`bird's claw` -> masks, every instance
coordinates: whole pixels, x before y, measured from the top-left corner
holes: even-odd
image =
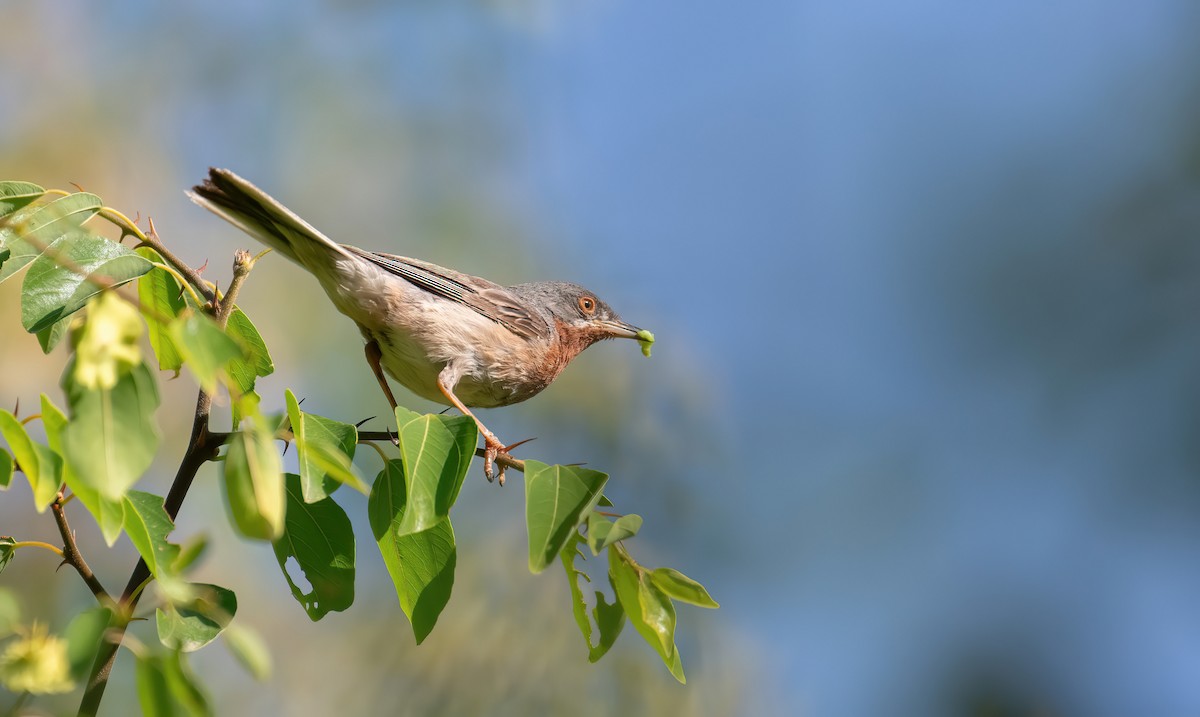
[[[489,432],[484,435],[485,442],[484,457],[484,471],[486,479],[490,482],[498,480],[500,487],[505,484],[505,466],[497,463],[497,458],[501,455],[506,455],[508,450],[495,435]],[[499,471],[495,470],[499,464]]]
[[[505,475],[506,467],[503,463],[499,463],[498,458],[502,456],[508,456],[512,450],[535,439],[529,438],[504,446],[493,434],[485,435],[484,464],[485,476],[489,482],[498,481],[499,485],[503,486],[505,482]],[[498,472],[494,469],[498,466]]]

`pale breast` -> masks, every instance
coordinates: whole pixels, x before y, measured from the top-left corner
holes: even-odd
[[[454,392],[467,406],[484,408],[508,405],[529,398],[545,385],[530,386],[528,367],[539,353],[537,342],[518,337],[501,325],[462,305],[423,293],[415,296],[405,290],[390,307],[393,320],[389,326],[371,330],[370,334],[379,341],[384,369],[400,383],[419,396],[444,405],[449,404],[437,386],[438,376],[449,364],[457,380],[453,387]]]
[[[337,271],[318,278],[339,310],[357,322],[365,337],[379,342],[382,366],[395,380],[420,397],[444,405],[450,405],[437,386],[438,377],[449,364],[457,378],[453,391],[467,406],[488,408],[520,402],[538,393],[548,383],[536,369],[550,338],[530,340],[516,335],[502,325],[459,303],[433,295],[364,261],[338,262]]]

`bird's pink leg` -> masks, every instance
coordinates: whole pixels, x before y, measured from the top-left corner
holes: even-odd
[[[364,345],[366,358],[380,386],[384,392],[394,412],[397,407],[397,403],[383,372],[380,361],[381,361],[382,353],[377,340],[371,339]]]
[[[454,393],[452,389],[439,376],[438,383],[438,388],[451,404],[458,409],[465,415],[470,416],[475,422],[480,433],[484,437],[485,443],[484,468],[485,476],[489,482],[498,477],[499,484],[503,487],[505,480],[505,466],[501,464],[499,470],[498,476],[494,474],[493,469],[497,455],[507,454],[509,450],[462,402]]]

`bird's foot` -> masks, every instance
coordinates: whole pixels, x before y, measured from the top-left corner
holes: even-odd
[[[492,433],[488,432],[483,435],[485,439],[484,458],[484,470],[485,476],[489,482],[496,480],[502,487],[505,483],[505,474],[506,466],[498,461],[499,456],[508,456],[512,450],[534,439],[530,438],[522,440],[506,446]],[[498,472],[494,469],[498,466]]]

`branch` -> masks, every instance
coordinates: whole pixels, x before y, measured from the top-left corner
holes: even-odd
[[[112,604],[112,599],[89,567],[78,548],[74,534],[68,523],[63,506],[63,494],[61,490],[51,506],[59,531],[64,543],[64,547],[62,552],[63,562],[72,566],[77,571],[101,605],[107,606]]]
[[[396,438],[396,433],[385,431],[358,431],[358,439],[360,443],[375,441],[385,441],[394,443]],[[517,470],[523,473],[525,470],[525,461],[523,460],[514,458],[506,454],[501,454],[495,457],[495,462],[500,465]],[[476,457],[485,457],[485,452],[483,448],[477,448],[475,452]]]
[[[172,266],[182,274],[195,289],[209,301],[215,301],[216,293],[202,277],[193,269],[168,250],[158,237],[152,220],[149,221],[150,231],[144,235],[140,236],[141,244],[150,247],[160,255]]]
[[[79,715],[94,716],[99,708],[128,621],[132,615],[142,592],[139,588],[152,576],[145,560],[139,560],[126,585],[120,601],[122,619],[109,632],[110,638],[103,642],[93,664],[91,675],[80,705]],[[208,429],[213,397],[202,389],[198,394],[191,436],[184,456],[164,502],[164,508],[174,522],[200,466],[217,457],[219,447],[224,441],[224,435],[217,441]],[[228,291],[215,307],[214,317],[219,325],[224,329],[241,286],[254,264],[249,252],[240,251],[235,254],[233,278]],[[165,253],[159,252],[169,261],[175,262]],[[154,236],[153,229],[147,239]]]

